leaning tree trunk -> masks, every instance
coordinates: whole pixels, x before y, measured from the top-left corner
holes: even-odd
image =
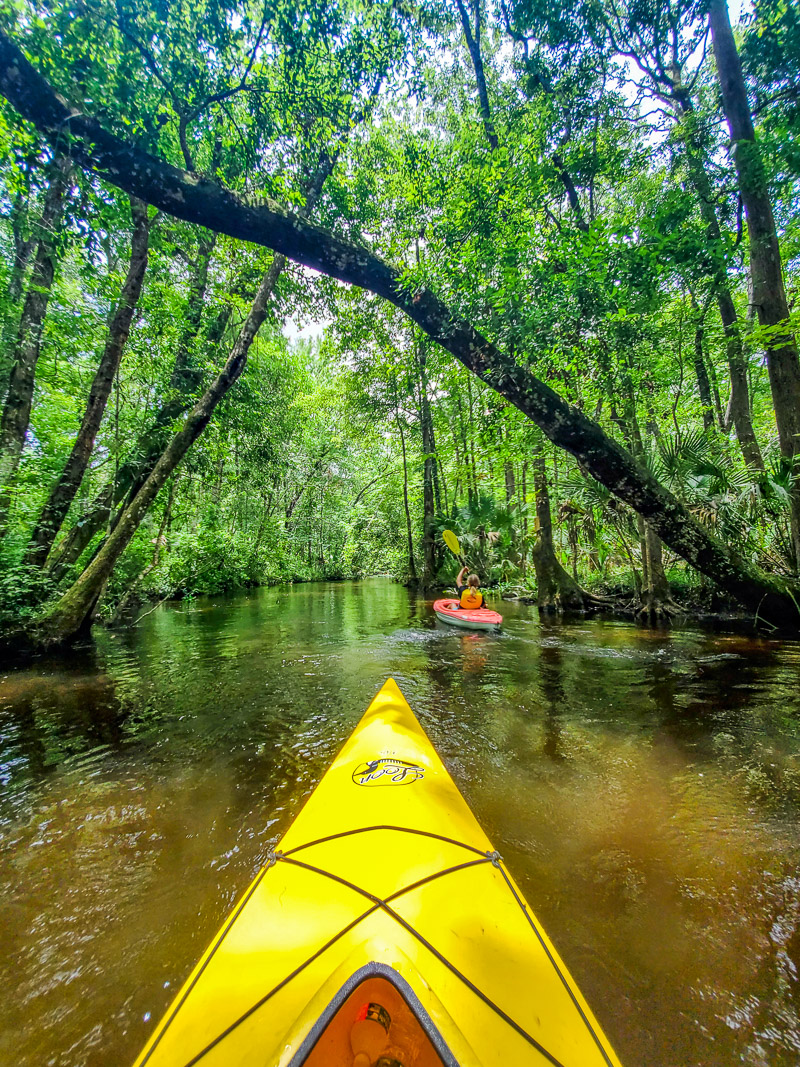
[[[765,344],[769,376],[781,451],[794,464],[800,455],[800,361],[797,344],[789,324],[789,310],[783,278],[779,244],[764,165],[756,138],[740,62],[731,28],[725,0],[710,0],[709,13],[715,60],[724,108],[731,136],[733,157],[747,220],[753,297],[760,325],[767,330]],[[800,477],[794,483],[790,499],[792,535],[796,569],[800,567]]]
[[[278,253],[263,279],[248,315],[225,365],[189,414],[182,428],[171,440],[143,485],[110,534],[101,550],[76,582],[44,615],[36,624],[35,636],[38,642],[45,645],[63,643],[79,633],[91,619],[94,608],[117,561],[129,543],[153,500],[208,423],[219,402],[228,392],[244,369],[250,347],[266,316],[268,302],[286,259]]]
[[[42,335],[59,253],[57,234],[63,211],[63,202],[69,179],[70,163],[62,156],[54,163],[40,221],[40,238],[17,334],[7,392],[0,421],[0,537],[5,531],[11,496],[10,483],[18,467],[29,425],[37,363],[40,355]]]
[[[45,565],[49,575],[55,581],[59,581],[101,531],[108,526],[113,510],[126,501],[115,518],[115,522],[151,472],[168,441],[170,425],[191,407],[193,394],[201,383],[201,374],[191,362],[192,347],[199,333],[205,300],[209,267],[216,240],[216,234],[203,235],[199,244],[190,281],[183,326],[167,388],[167,395],[147,430],[140,436],[129,457],[119,468],[113,480],[98,492],[82,516],[50,553]]]
[[[97,434],[129,334],[134,313],[141,293],[148,260],[149,224],[146,204],[131,197],[131,211],[133,223],[130,260],[127,273],[109,329],[104,351],[92,384],[81,426],[69,457],[43,508],[25,555],[25,563],[42,568],[81,483],[91,456]]]
[[[571,453],[592,476],[651,523],[664,543],[757,615],[774,623],[798,625],[800,613],[794,587],[745,562],[707,529],[663,486],[596,423],[461,318],[428,289],[408,289],[405,272],[390,265],[362,245],[354,245],[319,226],[309,223],[270,199],[253,206],[215,182],[180,170],[109,133],[84,111],[72,111],[7,36],[0,31],[0,91],[16,109],[56,145],[69,136],[72,158],[114,184],[175,216],[244,240],[270,247],[299,263],[349,284],[357,285],[391,302],[467,368],[539,426],[555,445]]]
[[[540,611],[550,613],[565,610],[585,610],[591,599],[565,569],[556,556],[553,539],[551,508],[547,478],[545,455],[543,444],[540,439],[533,447],[531,461],[533,471],[537,530],[531,555],[535,569],[537,585],[537,605]]]

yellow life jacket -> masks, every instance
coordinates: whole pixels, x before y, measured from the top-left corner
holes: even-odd
[[[468,587],[462,593],[460,599],[460,608],[474,610],[480,608],[483,603],[483,594],[473,587]]]

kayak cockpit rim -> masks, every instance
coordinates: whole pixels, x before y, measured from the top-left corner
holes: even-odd
[[[382,978],[395,988],[418,1023],[445,1067],[459,1067],[458,1063],[426,1010],[407,981],[396,971],[386,964],[372,962],[360,968],[345,982],[316,1021],[289,1062],[288,1067],[302,1067],[329,1025],[351,995],[369,978]]]

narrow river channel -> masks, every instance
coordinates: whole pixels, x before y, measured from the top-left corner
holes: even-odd
[[[795,1066],[800,1060],[800,643],[683,629],[661,632],[614,621],[540,622],[533,607],[505,603],[502,635],[461,633],[434,621],[430,603],[383,578],[362,582],[277,588],[160,607],[126,635],[99,634],[96,648],[0,674],[0,893],[0,1063],[9,1067],[123,1067],[132,1060],[184,977],[387,676],[394,676],[599,1017],[626,1067]]]

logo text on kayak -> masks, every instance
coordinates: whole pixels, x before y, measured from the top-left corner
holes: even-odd
[[[354,783],[361,786],[392,786],[409,784],[420,779],[424,776],[424,768],[418,765],[406,761],[393,758],[377,758],[358,765],[351,776]]]

